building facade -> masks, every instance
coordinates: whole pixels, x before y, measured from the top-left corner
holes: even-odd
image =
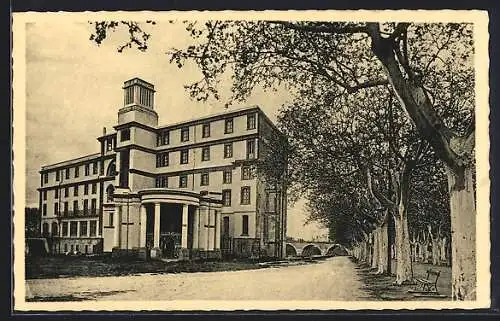
[[[105,131],[97,139],[100,145],[100,153],[41,167],[40,208],[42,215],[41,233],[49,240],[52,253],[75,251],[83,253],[117,252],[132,252],[144,257],[176,258],[181,259],[227,255],[246,257],[283,257],[286,232],[286,189],[283,183],[284,174],[277,180],[270,180],[256,170],[256,164],[264,153],[273,148],[272,143],[281,134],[257,106],[235,110],[165,126],[158,126],[158,116],[154,109],[154,85],[137,78],[124,82],[124,106],[118,110],[118,122],[111,134]]]

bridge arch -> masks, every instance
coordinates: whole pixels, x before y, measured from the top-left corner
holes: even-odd
[[[286,257],[293,256],[297,256],[297,250],[293,244],[287,243],[286,244]]]
[[[339,244],[335,244],[331,246],[330,246],[325,253],[326,256],[343,256],[348,255],[348,253],[344,246],[343,246]]]
[[[322,255],[321,250],[317,245],[313,244],[308,244],[303,248],[301,256],[302,255],[303,257],[307,257],[315,255]]]

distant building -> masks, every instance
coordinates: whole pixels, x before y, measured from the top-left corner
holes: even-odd
[[[247,257],[254,256],[284,256],[283,248],[286,232],[286,194],[281,183],[271,185],[267,179],[255,171],[256,159],[267,149],[273,135],[281,135],[259,107],[250,107],[164,126],[158,126],[158,116],[154,109],[154,85],[137,78],[124,82],[124,106],[118,110],[118,122],[113,131],[97,138],[101,152],[41,167],[40,208],[42,214],[41,233],[52,240],[51,251],[57,253],[72,251],[87,253],[135,251],[142,256],[173,258],[218,257],[221,253]]]

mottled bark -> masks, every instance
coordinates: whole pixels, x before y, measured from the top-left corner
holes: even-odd
[[[466,167],[461,173],[457,174],[449,169],[447,169],[449,186],[452,241],[452,297],[456,300],[475,300],[476,294],[476,213],[472,175],[472,170]]]
[[[379,228],[379,232],[378,234],[379,238],[378,243],[379,251],[379,255],[377,271],[378,274],[386,274],[388,271],[389,261],[389,257],[388,253],[389,249],[388,238],[388,228],[387,223],[385,223]]]

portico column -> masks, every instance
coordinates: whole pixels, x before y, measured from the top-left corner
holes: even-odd
[[[96,222],[96,231],[95,236],[100,236],[99,229],[100,231],[100,227],[99,223],[100,225],[99,221],[100,223],[99,218]]]
[[[214,219],[214,215],[213,210],[209,210],[208,212],[207,227],[208,225],[207,249],[209,250],[213,250],[214,248],[214,225],[213,223]]]
[[[146,237],[147,221],[147,217],[146,206],[145,205],[141,205],[140,208],[140,234],[139,239],[140,243],[139,245],[141,248],[146,247]]]
[[[207,244],[208,238],[208,213],[207,215],[208,210],[207,206],[200,206],[199,211],[199,228],[200,226],[199,233],[198,245],[200,249],[208,250]]]
[[[194,214],[193,227],[193,248],[199,248],[199,232],[200,216],[200,212],[199,207],[196,207]]]
[[[153,247],[158,248],[159,248],[160,244],[160,218],[161,204],[159,203],[155,203],[154,208],[154,240]]]
[[[214,248],[216,249],[220,249],[220,236],[221,218],[221,212],[219,211],[215,211],[215,244]]]
[[[77,221],[77,237],[80,237],[80,230],[81,226],[80,225],[80,221]],[[50,228],[50,225],[49,226]]]
[[[187,248],[188,246],[188,206],[187,204],[183,204],[182,211],[182,218],[181,243],[181,247],[183,248]]]
[[[121,206],[117,206],[116,209],[116,219],[114,223],[114,247],[120,248],[120,244],[121,228]]]
[[[87,222],[87,229],[86,233],[87,232],[86,234],[88,234],[85,236],[90,237],[90,228],[91,222],[89,219]]]

